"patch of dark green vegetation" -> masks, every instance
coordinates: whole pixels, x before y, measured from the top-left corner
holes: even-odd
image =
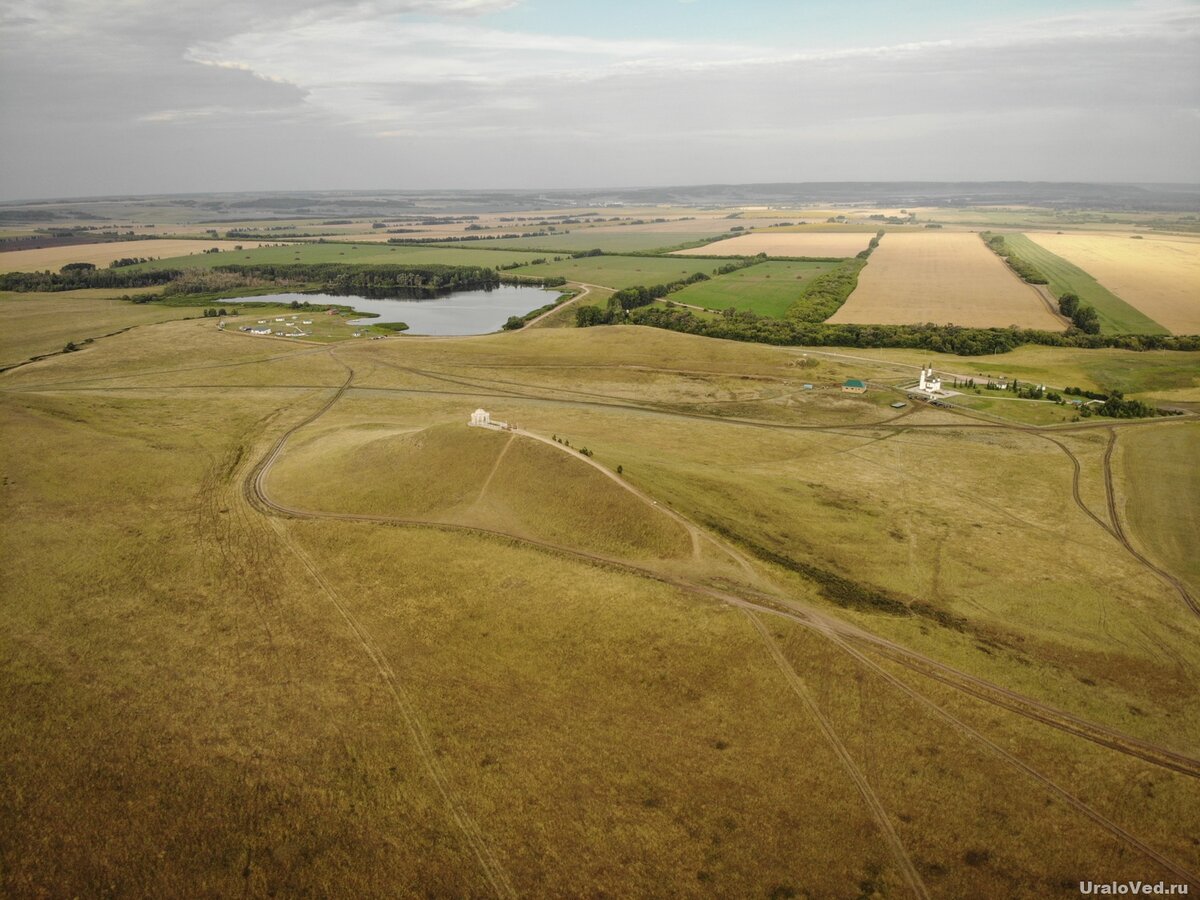
[[[0,274],[0,290],[19,292],[57,292],[84,289],[107,288],[135,288],[167,284],[184,274],[179,270],[149,270],[99,269],[90,264],[76,263],[66,265],[58,272],[11,272]]]
[[[651,286],[632,286],[615,292],[608,300],[607,308],[585,306],[576,311],[576,324],[581,327],[597,325],[619,324],[627,320],[631,310],[645,307],[654,302],[695,283],[709,280],[710,276],[702,272],[696,272],[682,280]]]
[[[1020,278],[1027,283],[1040,285],[1049,283],[1048,278],[1032,264],[1014,254],[1006,243],[1003,235],[986,232],[981,232],[981,236],[992,250],[999,255]]]
[[[726,310],[719,316],[709,318],[697,316],[687,309],[650,306],[632,310],[622,320],[607,320],[601,311],[598,317],[581,317],[577,325],[634,324],[717,338],[789,346],[827,346],[916,349],[970,356],[1008,352],[1026,344],[1083,349],[1171,350],[1200,351],[1200,335],[1112,335],[1090,334],[1073,329],[1065,333],[1013,328],[973,328],[951,325],[877,325],[813,323],[763,317],[747,311]]]
[[[418,289],[435,291],[464,288],[473,289],[499,286],[502,277],[490,266],[452,266],[436,264],[418,265],[359,265],[340,263],[288,263],[217,266],[213,271],[251,278],[259,278],[275,282],[315,283],[325,290],[379,294],[396,289]]]
[[[761,545],[735,532],[719,521],[708,519],[706,525],[727,539],[743,546],[758,558],[800,575],[815,583],[824,598],[843,608],[899,616],[915,615],[929,619],[944,627],[959,631],[967,631],[968,620],[921,601],[906,600],[891,592],[860,583],[812,564],[800,561]]]
[[[1075,387],[1064,388],[1065,395],[1085,396],[1094,401],[1099,401],[1098,404],[1086,403],[1079,406],[1079,415],[1084,418],[1097,415],[1115,418],[1143,418],[1159,416],[1175,416],[1183,414],[1181,410],[1156,408],[1141,401],[1124,399],[1122,391],[1114,391],[1109,395],[1088,391]]]
[[[1088,334],[1097,334],[1100,330],[1100,322],[1098,314],[1092,306],[1082,303],[1076,294],[1069,292],[1063,294],[1058,298],[1058,302],[1061,314],[1070,319],[1074,327]]]
[[[858,277],[866,262],[866,258],[862,255],[858,258],[847,260],[837,267],[814,278],[805,287],[800,296],[787,312],[788,318],[796,322],[811,323],[821,323],[837,312],[857,286]],[[872,239],[873,246],[861,252],[867,255],[879,241],[877,237]]]
[[[510,316],[501,328],[507,331],[519,330],[534,319],[551,311],[574,296],[574,293],[565,293],[559,295],[555,300],[536,309],[530,311],[521,316]]]

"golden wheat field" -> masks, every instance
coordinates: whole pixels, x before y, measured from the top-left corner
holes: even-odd
[[[1041,246],[1085,270],[1122,299],[1176,334],[1200,334],[1200,243],[1186,239],[1151,239],[1135,240],[1125,236],[1102,234],[1065,234],[1029,233],[1029,237]]]
[[[1036,289],[1021,282],[975,233],[892,233],[885,236],[859,277],[858,286],[843,306],[828,321],[838,323],[879,324],[954,324],[973,327],[1003,327],[1012,326],[1061,331],[1063,324]]]
[[[870,233],[806,232],[769,234],[757,233],[732,238],[697,248],[679,251],[679,255],[754,255],[764,252],[772,256],[805,257],[850,257],[865,249],[871,237]]]
[[[202,252],[213,247],[218,247],[223,251],[233,251],[235,247],[252,248],[271,245],[279,242],[170,239],[111,242],[0,252],[0,272],[57,270],[68,263],[79,262],[91,263],[100,267],[108,266],[114,259],[139,257],[156,258],[167,258]]]

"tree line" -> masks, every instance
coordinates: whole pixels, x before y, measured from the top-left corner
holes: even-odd
[[[54,292],[93,288],[132,288],[167,284],[183,274],[181,270],[167,269],[152,270],[98,269],[90,264],[68,264],[59,272],[12,272],[0,274],[0,290],[23,292]]]
[[[1086,349],[1111,348],[1133,350],[1163,350],[1200,351],[1200,335],[1101,335],[1077,331],[1055,332],[1014,328],[974,328],[952,325],[885,325],[837,324],[762,317],[747,311],[726,310],[717,317],[699,317],[687,309],[649,306],[631,310],[622,318],[610,317],[602,310],[591,307],[595,314],[577,314],[577,324],[584,326],[626,323],[635,324],[718,338],[790,346],[836,346],[866,348],[905,348],[972,356],[1007,352],[1027,344]]]

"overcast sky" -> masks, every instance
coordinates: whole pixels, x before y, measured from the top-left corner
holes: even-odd
[[[0,196],[5,199],[80,195],[238,190],[584,187],[825,180],[1009,180],[1200,181],[1200,3],[1183,0],[1011,0],[989,3],[960,0],[400,0],[0,0]]]

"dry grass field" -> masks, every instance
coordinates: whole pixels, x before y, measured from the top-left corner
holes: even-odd
[[[848,397],[832,386],[851,375],[901,385],[925,354],[812,353],[631,327],[532,330],[480,337],[313,345],[249,340],[194,320],[147,325],[0,375],[0,551],[6,560],[0,587],[0,893],[11,896],[403,896],[1074,897],[1081,879],[1189,882],[1200,890],[1200,721],[1194,716],[1200,624],[1176,590],[1118,539],[1119,525],[1186,549],[1191,521],[1163,514],[1162,495],[1134,509],[1128,472],[1185,466],[1196,440],[1189,421],[1089,422],[1048,431],[994,424],[934,408],[890,409],[891,390]],[[594,453],[465,426],[474,407]],[[1081,371],[1084,350],[1016,362]],[[1111,353],[1107,364],[1135,370],[1158,356]]]
[[[697,248],[680,251],[676,255],[741,255],[752,256],[764,252],[771,256],[794,257],[819,257],[840,258],[851,257],[866,248],[872,232],[805,232],[757,233],[733,237]]]
[[[912,324],[929,323],[981,327],[1018,327],[1062,331],[1065,322],[1051,312],[1047,303],[1034,288],[1021,282],[975,233],[943,233],[891,234],[884,237],[860,276],[857,287],[845,304],[828,320],[835,323],[888,324]]]
[[[1195,424],[1188,427],[1134,432],[1122,439],[1120,466],[1123,500],[1133,534],[1140,547],[1153,558],[1160,561],[1187,582],[1195,593],[1200,594],[1200,506],[1200,434]]]
[[[212,255],[223,263],[231,260],[225,251],[233,251],[235,247],[252,248],[272,245],[278,242],[248,241],[225,241],[209,239],[153,239],[77,245],[29,250],[0,251],[0,272],[58,270],[64,265],[74,262],[91,263],[99,267],[107,267],[114,259],[127,258],[164,259],[198,254],[217,246],[224,252]]]
[[[1153,320],[1177,334],[1200,334],[1200,241],[1158,238],[1138,240],[1123,236],[1098,234],[1055,234],[1030,232],[1027,237],[1085,270],[1104,286]]]
[[[200,315],[200,309],[176,308],[148,304],[136,305],[118,299],[120,295],[141,293],[151,289],[106,290],[97,289],[52,293],[33,293],[0,292],[0,368],[18,364],[31,357],[60,350],[70,341],[78,345],[122,328]]]

